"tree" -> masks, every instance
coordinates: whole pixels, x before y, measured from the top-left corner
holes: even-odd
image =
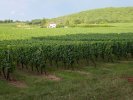
[[[39,19],[35,19],[30,22],[34,25],[38,25],[41,24],[41,20]]]
[[[74,22],[74,24],[81,24],[81,21],[79,19],[75,19]]]
[[[46,23],[46,19],[44,17],[41,22],[41,26],[42,28],[45,27]]]
[[[66,20],[65,25],[68,26],[69,26],[69,20]]]

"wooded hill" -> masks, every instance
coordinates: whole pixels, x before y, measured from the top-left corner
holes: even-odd
[[[56,18],[54,18],[47,21],[50,22],[54,22],[59,24],[68,25],[83,24],[96,24],[94,23],[100,24],[105,23],[103,24],[108,23],[126,23],[133,22],[133,7],[122,7],[116,8],[110,7],[112,8],[104,8],[91,10],[79,12],[79,13],[68,15]]]

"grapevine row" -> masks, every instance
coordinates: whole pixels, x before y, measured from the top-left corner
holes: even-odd
[[[86,42],[76,43],[56,44],[50,44],[48,45],[44,44],[28,45],[19,46],[15,45],[16,46],[10,46],[3,48],[0,49],[0,75],[5,78],[5,79],[10,80],[11,75],[10,74],[17,68],[21,66],[22,69],[26,69],[30,71],[35,71],[42,74],[43,73],[45,72],[46,74],[46,70],[47,66],[49,66],[53,65],[59,67],[61,63],[65,68],[74,68],[74,64],[76,63],[79,64],[80,62],[80,60],[84,60],[88,62],[92,62],[96,67],[96,61],[100,60],[101,61],[105,61],[112,62],[117,59],[118,60],[122,59],[120,58],[124,58],[129,59],[127,58],[132,57],[133,59],[133,41],[105,41],[100,41],[98,42]]]

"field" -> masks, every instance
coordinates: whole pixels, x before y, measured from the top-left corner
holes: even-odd
[[[96,69],[92,66],[87,66],[83,64],[83,66],[82,67],[78,69],[73,71],[69,70],[58,70],[54,69],[50,70],[49,68],[49,72],[60,79],[52,79],[45,77],[47,76],[36,75],[21,71],[20,70],[15,72],[15,76],[16,74],[19,81],[23,82],[21,84],[16,82],[17,85],[19,85],[18,88],[11,82],[4,81],[0,81],[0,100],[89,100],[118,100],[132,100],[133,96],[133,84],[132,82],[128,82],[128,77],[133,76],[133,61],[120,61],[122,62],[110,63],[100,63]]]
[[[103,27],[102,25],[90,27],[83,28],[79,27],[73,28],[58,28],[52,29],[40,28],[36,26],[25,26],[23,25],[18,27],[18,24],[0,24],[0,99],[3,100],[89,100],[132,100],[133,98],[133,59],[133,23],[112,23],[107,27]]]
[[[92,33],[126,33],[133,32],[133,24],[131,23],[118,23],[114,24],[108,24],[115,27],[98,27],[82,28],[60,28],[52,29],[42,28],[31,26],[27,28],[21,27],[17,27],[17,25],[15,24],[0,24],[0,40],[8,40],[25,39],[30,39],[31,37],[48,36],[64,35],[69,34],[74,34],[87,33],[85,34]]]

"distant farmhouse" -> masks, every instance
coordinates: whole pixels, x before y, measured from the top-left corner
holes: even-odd
[[[57,24],[55,23],[51,23],[49,24],[48,24],[47,28],[56,28],[57,26]]]

